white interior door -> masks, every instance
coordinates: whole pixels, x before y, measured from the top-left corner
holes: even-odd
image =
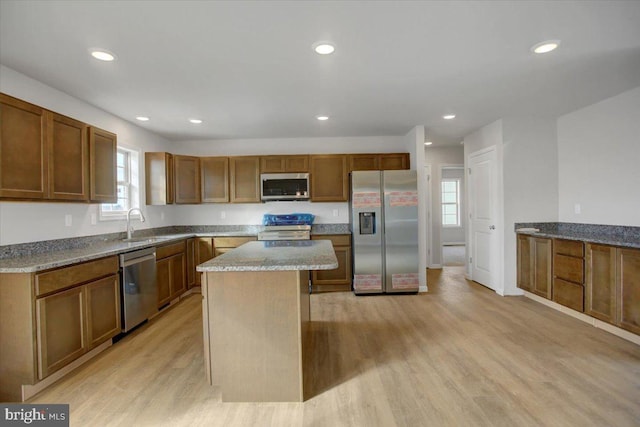
[[[495,146],[490,149],[481,151],[470,155],[468,164],[470,170],[468,171],[470,203],[469,207],[471,240],[471,279],[495,290],[496,257],[498,252],[496,226],[497,216],[497,171],[496,166],[497,162]]]

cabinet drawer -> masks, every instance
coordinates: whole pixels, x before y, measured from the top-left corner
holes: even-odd
[[[556,278],[554,279],[553,294],[553,301],[565,306],[581,312],[584,312],[584,287],[581,285],[566,281],[561,279]]]
[[[579,241],[575,241],[559,239],[554,239],[554,254],[559,254],[582,258],[584,255],[584,246],[583,242]]]
[[[110,257],[49,271],[44,273],[36,274],[35,279],[35,290],[36,296],[40,296],[94,280],[99,278],[117,273],[119,268],[117,256]]]
[[[156,259],[159,260],[167,257],[185,252],[185,240],[180,242],[176,243],[158,247],[156,249]]]
[[[214,248],[234,248],[251,241],[255,241],[257,237],[214,237],[213,242]]]
[[[584,270],[583,266],[584,262],[582,258],[578,258],[556,254],[554,257],[554,264],[553,266],[554,276],[558,278],[581,284],[584,282]]]
[[[312,240],[331,240],[334,247],[343,246],[350,246],[350,235],[346,234],[347,235],[320,235],[312,236]]]

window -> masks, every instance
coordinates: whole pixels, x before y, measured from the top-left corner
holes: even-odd
[[[442,179],[442,225],[446,227],[452,227],[461,226],[460,221],[460,179]]]
[[[120,147],[117,147],[117,160],[116,164],[117,172],[117,202],[110,204],[101,204],[100,209],[100,216],[101,220],[116,219],[122,219],[130,208],[139,207],[138,152]]]

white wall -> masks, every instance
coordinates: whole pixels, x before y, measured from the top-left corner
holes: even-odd
[[[92,213],[98,214],[98,204],[22,202],[0,202],[0,245],[125,231],[124,221],[100,221],[95,225],[91,225],[90,217]],[[9,68],[0,65],[0,91],[4,93],[118,134],[118,144],[142,151],[165,151],[171,145],[167,140],[106,112],[28,77]],[[173,224],[171,207],[142,206],[147,220],[144,224],[137,223],[135,228],[149,228]],[[72,215],[72,227],[65,227],[65,217],[68,214]],[[144,201],[144,184],[140,193]],[[142,157],[141,171],[144,162]]]
[[[563,222],[640,226],[640,87],[560,117],[557,121],[559,173],[559,220]],[[574,211],[576,203],[580,205],[580,214]]]
[[[503,295],[518,295],[523,293],[516,287],[516,236],[513,225],[518,222],[554,222],[558,220],[558,169],[556,123],[556,118],[526,117],[509,117],[503,119],[503,153],[504,211],[503,234],[504,262]]]
[[[430,185],[431,195],[431,205],[430,207],[432,219],[431,233],[431,247],[427,249],[431,250],[431,261],[430,268],[440,268],[442,264],[442,234],[443,230],[441,226],[441,192],[442,166],[464,166],[464,147],[460,144],[455,146],[445,146],[441,147],[425,146],[423,150],[424,154],[425,164],[430,165],[431,175]],[[464,234],[459,240],[464,241]]]

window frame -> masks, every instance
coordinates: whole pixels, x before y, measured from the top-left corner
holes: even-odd
[[[442,178],[440,188],[441,216],[440,223],[443,228],[462,228],[461,217],[461,194],[460,196],[461,178]],[[445,192],[444,187],[445,183],[450,183],[452,182],[456,184],[455,195],[456,193],[456,202],[444,202],[444,194],[446,193],[450,194],[453,192]],[[445,216],[449,216],[453,214],[445,214],[445,206],[451,206],[453,205],[456,209],[456,224],[445,224]]]
[[[124,210],[104,210],[104,206],[115,205],[111,203],[104,203],[99,205],[99,213],[100,221],[120,220],[125,219],[129,208],[140,208],[139,185],[139,151],[118,145],[117,150],[117,155],[125,155],[124,174],[124,180],[117,180],[116,183],[117,188],[124,186],[127,197],[124,200],[126,201]],[[132,218],[139,218],[139,214],[132,214]],[[116,177],[118,177],[117,171],[120,167],[116,164]]]

